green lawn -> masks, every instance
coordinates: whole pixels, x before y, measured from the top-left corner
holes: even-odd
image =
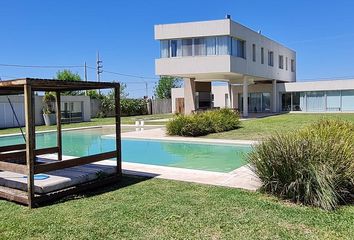
[[[138,116],[122,117],[121,120],[122,124],[135,124],[136,119],[144,120],[146,121],[145,125],[158,125],[162,124],[163,125],[167,123],[165,122],[159,122],[157,121],[149,122],[149,120],[164,119],[170,118],[174,115],[170,114],[158,114],[154,115],[148,115]],[[64,129],[69,128],[86,127],[93,126],[106,125],[110,125],[115,124],[115,119],[113,118],[93,118],[90,122],[86,122],[67,124],[63,124],[62,127]],[[18,128],[9,128],[7,129],[0,129],[0,135],[16,133],[20,133],[20,129]],[[57,126],[38,126],[37,125],[36,130],[37,131],[55,130]]]
[[[0,201],[0,239],[351,239],[354,235],[354,207],[342,207],[338,211],[329,213],[318,209],[296,206],[292,204],[285,204],[269,196],[235,189],[157,179],[147,180],[126,177],[119,185],[108,187],[100,193],[89,196],[78,196],[67,201],[31,210],[26,207],[5,201]]]
[[[337,118],[354,122],[354,114],[347,114],[343,113],[337,114],[312,114],[291,113],[285,114],[263,118],[246,120],[241,122],[241,128],[232,131],[208,135],[207,138],[232,139],[260,140],[276,132],[281,132],[292,131],[314,122],[322,118]]]

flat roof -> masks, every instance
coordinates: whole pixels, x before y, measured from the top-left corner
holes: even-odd
[[[55,79],[48,79],[26,78],[21,79],[17,79],[4,81],[0,81],[0,95],[23,94],[25,85],[30,85],[33,91],[57,91],[61,92],[70,91],[89,90],[100,89],[116,88],[120,86],[120,83],[106,82],[80,81],[59,80]]]

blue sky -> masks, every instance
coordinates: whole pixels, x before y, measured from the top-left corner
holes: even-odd
[[[154,77],[154,59],[159,56],[159,43],[153,39],[153,24],[219,19],[224,18],[225,14],[231,14],[232,19],[255,30],[261,29],[263,34],[297,51],[297,72],[298,80],[337,77],[354,76],[354,0],[330,1],[325,0],[319,1],[270,1],[227,1],[223,0],[213,1],[144,1],[140,0],[118,1],[103,1],[66,0],[56,1],[34,0],[30,1],[4,0],[0,3],[0,63],[30,65],[83,65],[85,60],[89,66],[95,66],[96,51],[99,50],[103,60],[104,70],[147,77],[150,79],[134,78],[104,73],[101,78],[108,81],[117,80],[128,82],[129,96],[143,96],[145,92],[145,85],[139,82],[148,81],[149,95],[152,94]],[[0,66],[0,78],[5,79],[13,77],[53,77],[58,69],[13,68]],[[96,76],[94,70],[89,70],[88,77],[94,80]],[[83,68],[72,69],[83,76]]]

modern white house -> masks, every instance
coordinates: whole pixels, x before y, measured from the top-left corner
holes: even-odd
[[[199,109],[206,109],[216,107],[228,107],[238,109],[242,112],[243,116],[247,117],[249,112],[256,112],[305,111],[309,112],[342,111],[354,111],[354,80],[306,82],[296,82],[296,52],[268,38],[261,34],[233,21],[227,15],[227,19],[209,21],[155,25],[155,39],[160,41],[161,45],[160,58],[155,60],[156,75],[166,75],[184,78],[184,88],[172,90],[172,112],[183,112],[187,114]],[[227,82],[226,86],[214,86],[211,82]]]

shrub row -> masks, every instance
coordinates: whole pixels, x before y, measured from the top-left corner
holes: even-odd
[[[201,136],[206,135],[212,133],[220,132],[232,130],[238,128],[240,124],[239,118],[239,114],[234,112],[229,109],[222,109],[216,110],[203,112],[190,115],[178,115],[172,120],[168,122],[167,127],[167,132],[169,135],[188,136]]]
[[[320,207],[327,210],[335,209],[338,205],[349,201],[353,201],[354,187],[354,125],[348,122],[337,120],[322,120],[317,123],[291,133],[276,134],[255,147],[248,157],[249,161],[254,168],[257,174],[263,182],[262,190],[280,197],[292,200],[293,202]]]

